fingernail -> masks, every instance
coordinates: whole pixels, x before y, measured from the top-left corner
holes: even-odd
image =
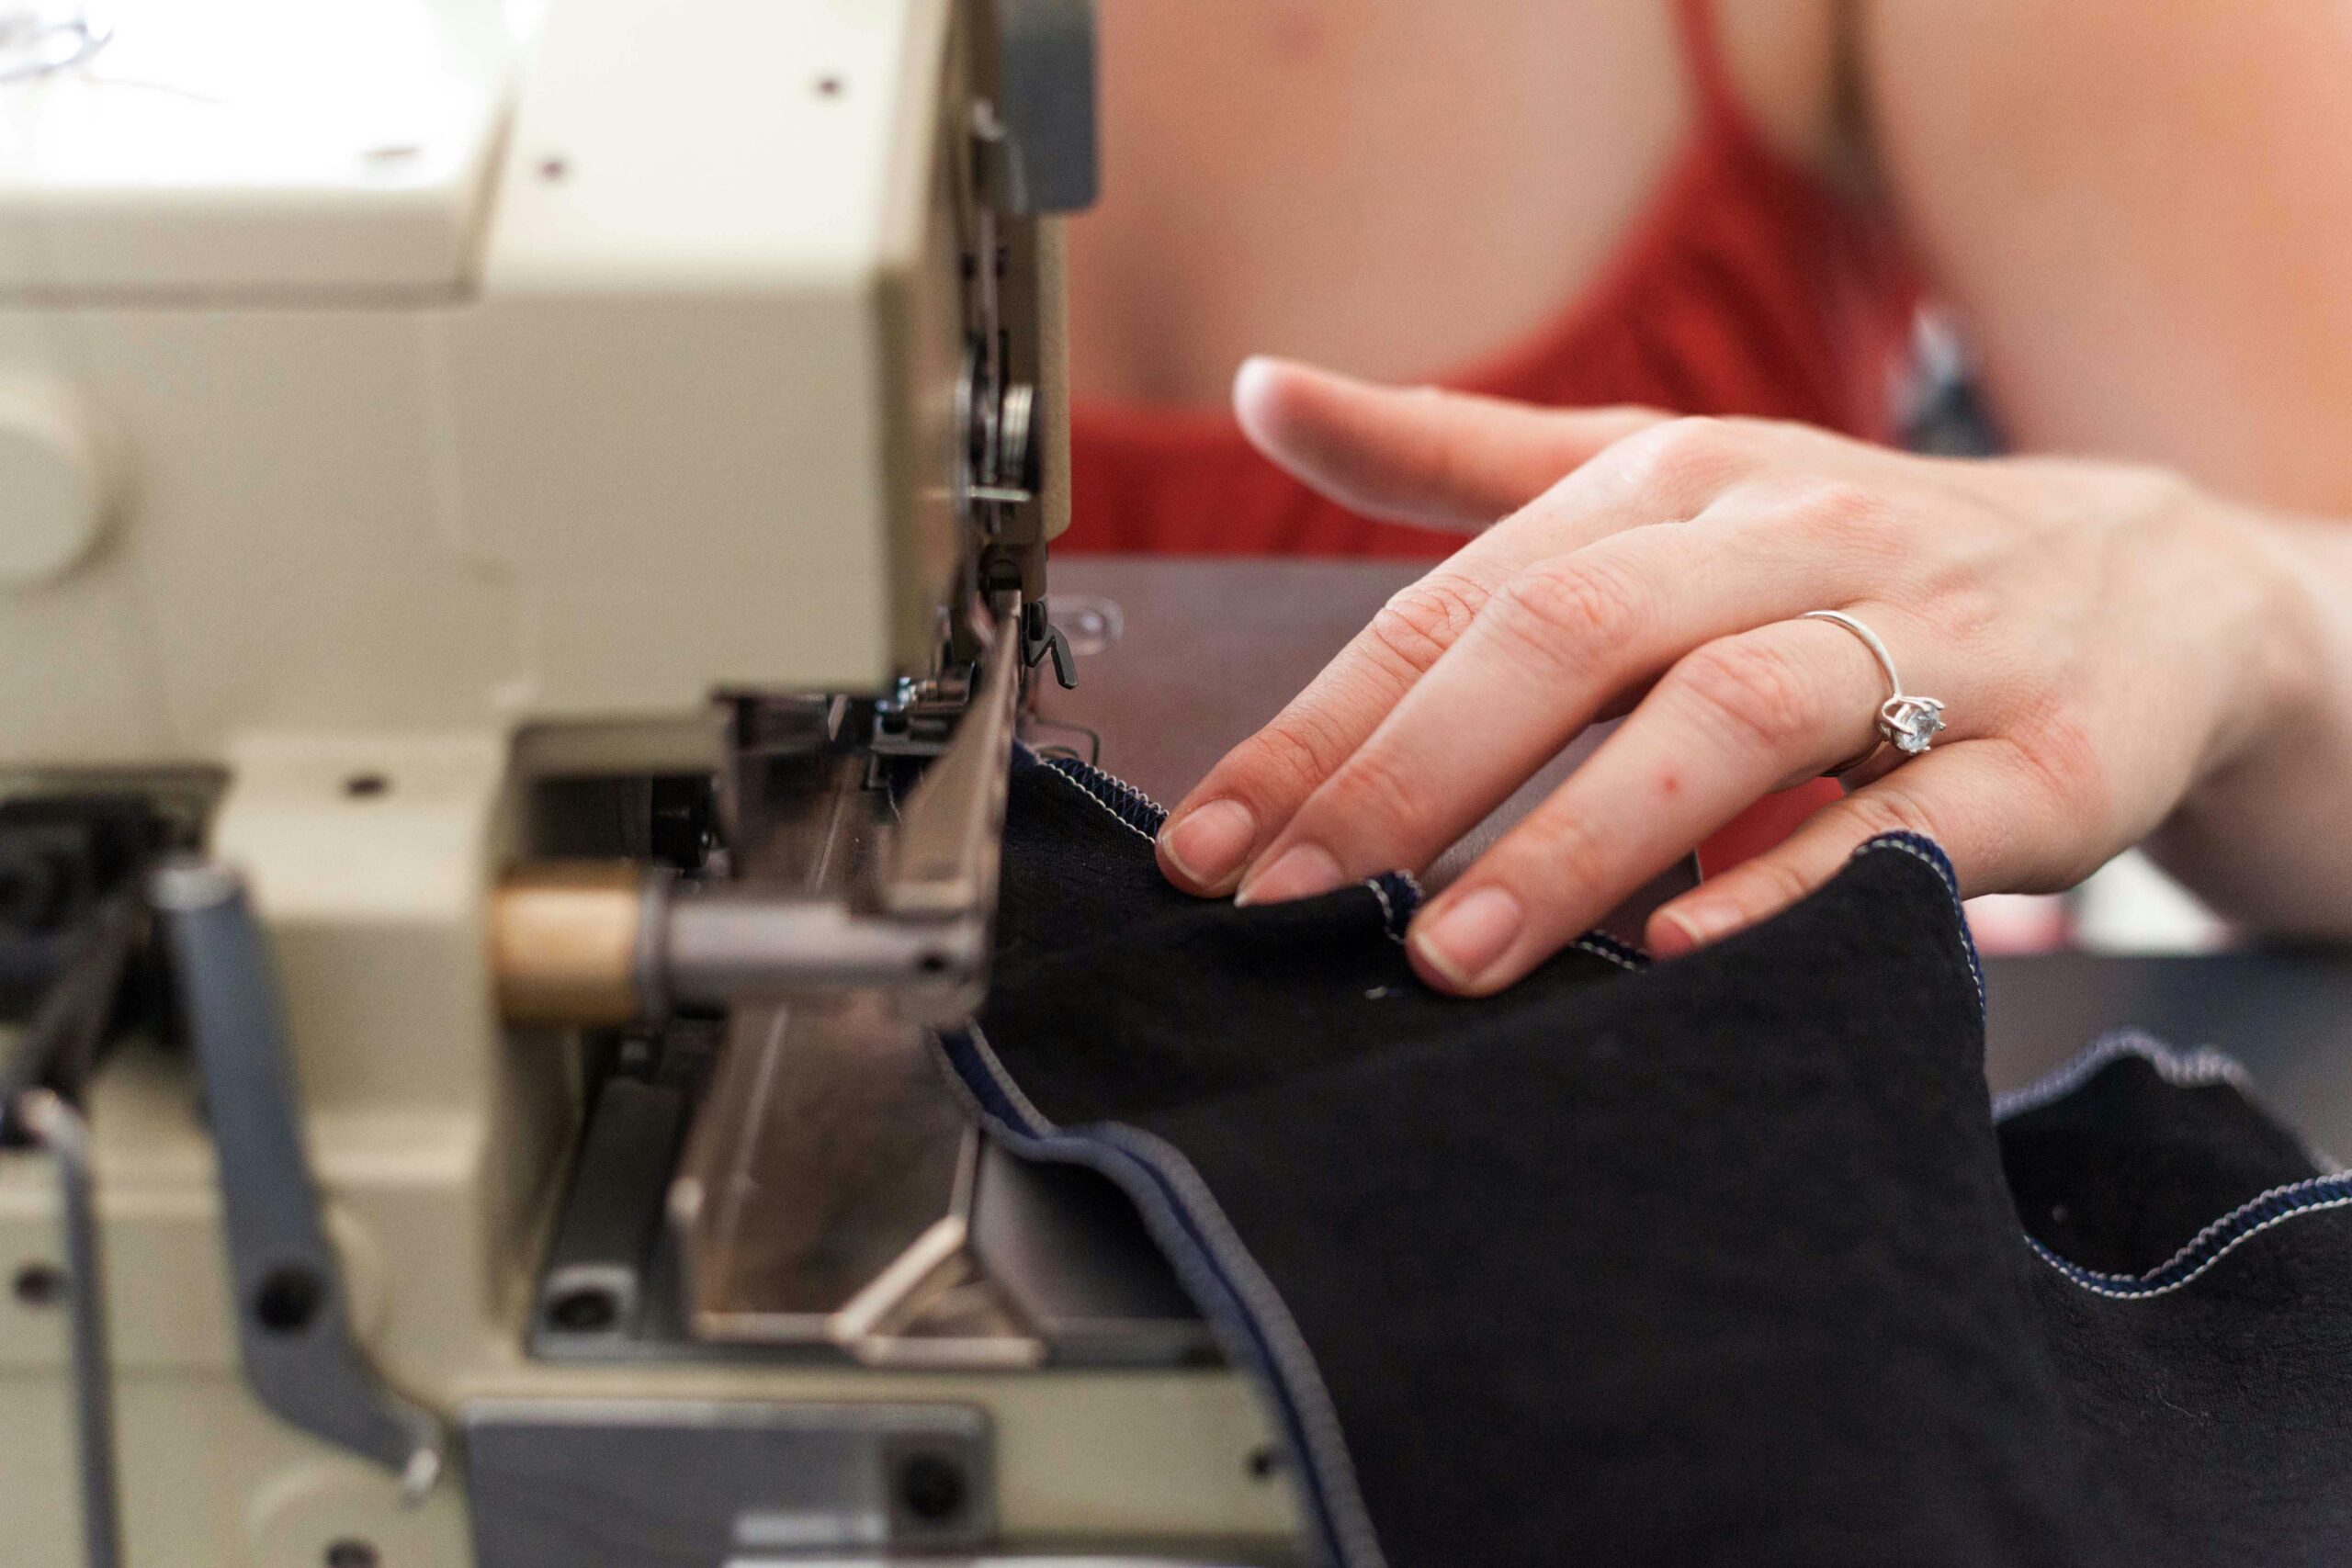
[[[1237,905],[1257,905],[1306,898],[1327,893],[1344,886],[1348,879],[1337,861],[1329,852],[1312,843],[1300,843],[1291,847],[1262,870],[1248,878],[1235,898]]]
[[[1244,360],[1237,369],[1231,388],[1231,400],[1235,415],[1246,432],[1259,436],[1266,432],[1271,415],[1269,389],[1274,375],[1275,362],[1268,356],[1253,355]]]
[[[1501,958],[1520,934],[1525,921],[1521,903],[1511,892],[1496,886],[1475,890],[1442,909],[1434,919],[1417,926],[1411,936],[1412,948],[1424,962],[1454,986],[1467,987]]]
[[[1256,818],[1249,807],[1237,800],[1222,799],[1208,802],[1178,818],[1162,833],[1159,844],[1169,861],[1189,881],[1203,889],[1214,888],[1239,869],[1256,836]]]
[[[1689,908],[1668,908],[1657,912],[1657,931],[1651,942],[1655,952],[1660,957],[1679,957],[1720,939],[1736,926],[1737,912],[1710,905]]]

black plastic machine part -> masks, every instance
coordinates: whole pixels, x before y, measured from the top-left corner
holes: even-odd
[[[0,799],[0,1021],[25,1026],[0,1062],[0,1144],[21,1141],[8,1116],[22,1091],[45,1086],[74,1100],[106,1038],[120,1023],[157,1006],[162,987],[142,955],[147,919],[141,883],[146,868],[172,844],[173,829],[145,799],[123,794]]]
[[[56,1166],[65,1269],[46,1270],[69,1312],[85,1564],[89,1568],[119,1568],[121,1548],[110,1366],[87,1122],[76,1108],[104,1045],[129,1019],[152,1009],[161,987],[153,964],[142,960],[150,917],[143,881],[154,859],[192,830],[175,827],[142,796],[96,794],[0,799],[0,1021],[24,1025],[0,1057],[0,1145],[45,1147]]]
[[[67,967],[107,898],[127,886],[164,846],[165,826],[148,802],[133,795],[34,797],[0,800],[0,1021],[22,1023]]]

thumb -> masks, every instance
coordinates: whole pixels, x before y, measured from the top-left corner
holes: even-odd
[[[1283,360],[1253,355],[1237,371],[1233,389],[1234,412],[1246,435],[1264,456],[1305,484],[1351,510],[1382,520],[1473,533],[1523,506],[1611,443],[1668,416],[1635,406],[1563,411],[1433,388],[1391,388]]]

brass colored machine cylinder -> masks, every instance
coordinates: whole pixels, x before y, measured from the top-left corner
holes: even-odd
[[[629,1022],[642,1011],[639,983],[650,915],[658,897],[651,873],[636,862],[544,862],[508,875],[494,894],[490,908],[490,952],[502,1014],[513,1023],[617,1026]]]

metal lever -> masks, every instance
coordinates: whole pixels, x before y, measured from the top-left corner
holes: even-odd
[[[51,1155],[58,1175],[69,1294],[85,1562],[89,1568],[116,1568],[121,1560],[119,1493],[112,1416],[112,1391],[88,1128],[80,1114],[51,1090],[38,1088],[27,1090],[15,1103],[15,1112],[27,1132]]]
[[[1006,593],[997,605],[997,637],[984,655],[979,682],[948,748],[920,780],[900,808],[899,834],[884,893],[884,906],[892,916],[936,919],[973,916],[984,920],[993,915],[1012,741],[1018,717],[1021,642],[1026,620],[1018,593]]]
[[[1024,605],[1020,626],[1024,667],[1034,668],[1050,657],[1057,682],[1063,690],[1076,689],[1077,680],[1074,653],[1064,632],[1048,619],[1046,601],[1039,600]]]
[[[182,1010],[199,1067],[213,1139],[244,1374],[260,1400],[292,1426],[392,1469],[411,1501],[429,1492],[441,1469],[442,1433],[435,1419],[380,1384],[352,1337],[338,1259],[327,1241],[317,1194],[300,1136],[284,1022],[266,943],[238,876],[221,866],[196,862],[164,868],[154,876],[152,896],[164,928]]]

